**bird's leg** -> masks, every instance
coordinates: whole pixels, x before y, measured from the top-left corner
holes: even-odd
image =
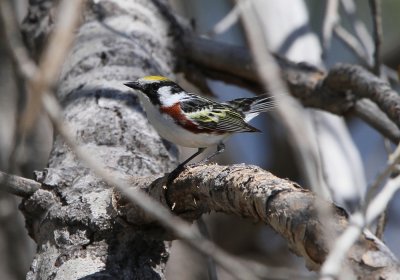
[[[183,170],[186,164],[199,155],[204,152],[206,148],[198,148],[198,151],[192,155],[187,159],[177,166],[173,171],[169,173],[167,182],[167,186],[171,184],[174,179],[178,177],[178,176]]]
[[[225,151],[225,146],[223,142],[221,142],[217,145],[217,149],[216,152],[212,154],[202,161],[200,162],[202,163],[206,163],[212,159],[214,157],[220,154]]]

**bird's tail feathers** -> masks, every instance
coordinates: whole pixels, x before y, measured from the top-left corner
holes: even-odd
[[[262,95],[251,98],[241,98],[232,100],[228,102],[228,104],[244,114],[246,121],[248,121],[256,116],[260,113],[270,111],[276,107],[276,103],[273,96]]]

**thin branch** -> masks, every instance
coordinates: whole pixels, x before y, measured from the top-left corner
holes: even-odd
[[[348,18],[351,24],[352,28],[362,45],[368,58],[368,65],[371,66],[373,65],[372,57],[373,45],[373,41],[369,33],[367,28],[364,23],[360,21],[356,14],[356,5],[354,0],[341,0],[342,5],[344,9],[345,14]]]
[[[230,28],[236,23],[237,23],[239,18],[241,6],[242,6],[249,3],[251,1],[245,0],[239,3],[236,3],[229,13],[225,16],[217,23],[213,26],[212,30],[208,31],[206,34],[211,37],[225,32]]]
[[[358,39],[340,25],[336,25],[334,28],[334,33],[349,49],[351,51],[362,61],[369,67],[371,67],[370,63],[370,59],[368,55],[365,50],[359,42]],[[383,74],[392,82],[399,83],[399,79],[396,71],[387,66],[383,64],[381,66],[381,70],[383,70]]]
[[[359,237],[365,224],[362,214],[358,212],[351,217],[350,223],[346,230],[336,240],[332,247],[332,251],[328,255],[326,260],[322,266],[320,272],[321,277],[320,280],[330,280],[337,279],[342,268],[342,261],[345,257],[347,253]]]
[[[334,28],[334,34],[352,51],[358,58],[366,63],[366,65],[369,65],[369,57],[365,50],[356,37],[354,36],[349,32],[342,26],[337,24]]]
[[[393,69],[388,66],[383,64],[382,66],[383,74],[388,77],[389,80],[397,84],[399,83],[399,77],[397,71]]]
[[[358,212],[351,217],[349,226],[347,228],[336,241],[332,251],[328,255],[324,263],[321,268],[321,279],[326,280],[330,279],[331,280],[336,279],[340,272],[342,266],[342,262],[345,258],[351,247],[357,240],[364,229],[366,227],[376,219],[386,208],[389,202],[393,197],[396,191],[400,190],[400,176],[389,180],[381,192],[371,201],[365,214]]]
[[[389,202],[392,198],[394,194],[400,187],[400,176],[389,180],[379,194],[375,195],[376,190],[380,185],[391,173],[400,161],[400,145],[398,145],[396,149],[389,157],[387,166],[383,172],[378,176],[372,186],[369,188],[363,208],[352,216],[350,220],[350,224],[347,228],[337,240],[321,269],[322,279],[336,279],[340,271],[341,264],[350,248],[357,240],[363,230],[371,223],[382,213],[384,212]]]
[[[215,263],[213,259],[209,256],[207,256],[207,264],[208,276],[208,280],[218,280],[218,277]],[[204,237],[211,240],[211,237],[206,224],[204,220],[204,217],[200,217],[197,221],[197,225],[200,232]],[[194,203],[197,203],[196,200],[197,199],[194,199]]]
[[[368,191],[366,197],[366,204],[368,205],[371,200],[375,197],[377,192],[379,188],[383,183],[390,175],[395,170],[397,166],[400,162],[400,145],[398,145],[395,150],[388,158],[388,160],[386,168],[377,176],[376,176],[375,180],[368,189]]]
[[[378,219],[376,228],[375,233],[375,234],[378,238],[382,240],[384,233],[385,228],[387,223],[387,208],[386,210],[382,212]]]
[[[400,176],[395,177],[397,178],[389,179],[388,181],[379,194],[373,199],[369,205],[365,214],[366,224],[367,226],[371,223],[386,209],[388,204],[393,197],[396,192],[400,189]]]
[[[375,234],[379,239],[383,240],[383,237],[388,218],[388,209],[387,209],[381,213],[377,221],[376,225]],[[393,153],[393,149],[392,145],[388,139],[384,139],[384,146],[386,153],[388,156],[389,159],[391,157],[389,156]],[[398,166],[397,164],[395,170],[394,172],[398,171]]]
[[[328,48],[330,47],[331,43],[332,36],[334,28],[337,24],[339,20],[339,14],[338,10],[339,6],[339,0],[327,0],[325,6],[325,11],[322,32],[322,43],[323,49],[322,56],[325,58],[327,54]]]
[[[345,12],[349,18],[352,24],[353,29],[357,35],[360,41],[360,45],[364,50],[362,53],[366,54],[359,57],[363,60],[366,61],[366,65],[373,68],[374,62],[372,58],[372,54],[373,40],[366,27],[364,23],[359,20],[356,16],[356,8],[355,4],[353,0],[341,0],[343,7]],[[383,69],[383,74],[389,78],[393,82],[398,83],[399,79],[396,71],[392,69],[385,65],[381,64],[381,72]],[[382,37],[382,31],[383,30],[379,31],[381,23],[379,23],[376,25],[378,33]],[[377,56],[380,51],[378,53],[376,52],[377,48],[375,46],[375,54]],[[337,34],[339,38],[345,34]],[[341,29],[338,33],[343,33]],[[347,45],[352,48],[351,44]],[[346,44],[349,43],[344,41]],[[340,39],[345,39],[344,37]],[[377,41],[375,41],[376,46]],[[380,11],[377,12],[380,14]],[[357,45],[359,44],[357,41]],[[358,54],[355,55],[359,56]],[[380,60],[380,54],[379,57]]]
[[[41,184],[33,180],[14,175],[10,175],[6,173],[0,171],[0,190],[2,190],[21,197],[28,197],[30,196],[41,187]]]
[[[357,116],[364,121],[369,124],[373,127],[384,136],[389,136],[392,142],[396,142],[400,140],[400,131],[396,125],[380,110],[378,106],[367,98],[364,98],[357,101],[354,106],[354,111]]]
[[[59,4],[58,11],[58,17],[48,43],[40,60],[38,69],[34,73],[34,75],[29,77],[29,85],[30,93],[28,97],[27,107],[22,116],[20,129],[23,131],[29,131],[34,123],[41,108],[41,95],[56,83],[63,63],[73,41],[75,28],[77,27],[81,14],[81,9],[84,3],[84,0],[64,0]],[[29,61],[28,57],[24,57],[23,62]]]
[[[302,121],[304,116],[298,103],[291,96],[286,94],[289,90],[281,77],[279,67],[277,63],[266,47],[268,45],[264,34],[260,27],[259,19],[255,9],[254,2],[253,5],[242,11],[241,16],[249,45],[252,52],[256,76],[259,77],[261,83],[274,97],[277,104],[276,111],[286,130],[289,140],[295,148],[296,155],[301,167],[304,176],[310,185],[314,187],[314,191],[323,197],[328,198],[329,192],[323,177],[320,161],[320,155],[315,143],[316,139],[314,132],[309,122]]]
[[[4,30],[6,34],[7,42],[12,55],[20,72],[21,72],[23,76],[32,79],[37,71],[37,67],[35,63],[31,60],[30,56],[27,51],[23,42],[20,31],[17,27],[18,27],[18,23],[15,17],[15,13],[10,4],[10,1],[0,1],[0,7],[1,17],[3,21],[4,25]]]
[[[373,69],[375,74],[380,77],[381,71],[381,55],[382,33],[382,26],[381,9],[380,0],[369,0],[369,3],[371,11],[373,21],[374,47],[375,45],[374,56],[374,65]]]

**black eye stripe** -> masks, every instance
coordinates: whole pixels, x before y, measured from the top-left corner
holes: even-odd
[[[170,89],[170,93],[173,94],[184,92],[184,90],[179,86],[175,83],[171,81],[159,81],[161,82],[153,83],[149,84],[151,90],[157,91],[159,88],[164,87],[169,87]]]

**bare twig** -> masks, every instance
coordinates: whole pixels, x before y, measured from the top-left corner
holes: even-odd
[[[2,190],[13,194],[22,197],[28,197],[31,195],[41,187],[41,184],[33,180],[14,175],[10,175],[6,173],[0,171],[0,186],[0,190]]]
[[[383,188],[381,192],[371,201],[365,214],[367,225],[369,224],[377,218],[379,214],[383,212],[386,208],[389,202],[397,191],[399,190],[400,186],[400,176],[395,177],[397,178],[391,179],[389,180]]]
[[[350,49],[352,51],[370,67],[374,67],[374,62],[372,58],[372,50],[373,40],[370,35],[364,23],[357,19],[356,15],[355,17],[356,8],[355,4],[353,0],[341,0],[342,4],[347,15],[352,23],[352,26],[356,33],[360,41],[342,27],[340,26],[335,26],[335,33]],[[392,69],[385,65],[381,64],[381,68],[380,71],[392,81],[397,83],[399,82],[399,78],[395,70]],[[374,27],[376,27],[379,35],[377,35],[382,37],[382,27],[381,23],[377,23]],[[377,42],[375,37],[375,51],[374,55],[378,55],[380,60],[380,50],[376,53],[377,47],[376,48]],[[378,5],[379,10],[377,10],[377,13],[380,14],[380,5]],[[380,15],[378,20],[381,21]]]
[[[396,125],[379,109],[377,105],[368,99],[364,98],[357,101],[354,106],[354,110],[356,115],[374,128],[383,135],[391,139],[391,141],[396,142],[400,140],[400,131]]]
[[[381,213],[377,221],[376,225],[375,234],[379,239],[383,240],[383,237],[385,229],[387,223],[388,215],[388,209],[387,209]],[[384,145],[386,153],[389,157],[390,159],[390,155],[393,153],[393,149],[392,145],[388,139],[384,139]],[[394,172],[398,171],[398,166],[397,164],[395,168],[396,170]]]
[[[334,33],[349,49],[351,51],[368,67],[373,67],[370,64],[370,59],[368,55],[356,37],[354,36],[340,25],[336,25],[334,28]],[[383,64],[381,66],[381,70],[383,70],[383,74],[391,81],[396,83],[400,82],[396,71],[387,66]]]
[[[5,27],[4,30],[5,31],[8,45],[14,60],[16,61],[16,65],[24,77],[28,77],[30,80],[34,76],[37,71],[37,67],[35,63],[31,60],[23,42],[20,31],[18,28],[18,24],[16,19],[15,14],[10,4],[10,1],[0,1],[0,10],[2,19]]]
[[[328,255],[326,260],[322,266],[320,272],[321,277],[320,280],[336,279],[340,272],[341,271],[342,261],[349,250],[361,233],[365,223],[364,222],[363,217],[359,212],[354,214],[351,218],[350,224],[344,232],[336,240],[332,247],[332,251]]]
[[[22,115],[20,130],[23,131],[29,131],[36,119],[41,107],[41,95],[56,83],[59,75],[61,67],[72,43],[74,38],[74,33],[75,29],[78,24],[81,13],[81,9],[84,2],[83,0],[64,0],[59,4],[58,13],[58,19],[56,23],[52,34],[49,39],[49,42],[40,60],[38,70],[34,72],[34,75],[29,78],[29,85],[30,93],[28,97],[27,107]],[[23,63],[29,61],[28,57],[23,57]]]
[[[399,82],[399,77],[397,71],[393,69],[388,66],[383,64],[382,66],[383,74],[384,76],[388,76],[387,77],[390,81],[398,84]]]
[[[398,145],[394,152],[388,157],[388,160],[386,168],[375,178],[375,180],[368,189],[368,191],[366,197],[366,205],[368,205],[371,200],[375,197],[377,192],[379,188],[388,177],[395,169],[398,163],[399,165],[400,161],[400,145]]]
[[[373,47],[373,41],[369,33],[367,28],[363,22],[359,20],[356,14],[356,5],[354,0],[341,0],[342,5],[344,9],[345,14],[348,18],[350,20],[351,26],[362,45],[368,58],[368,65],[371,66],[373,65],[372,57]]]
[[[339,5],[339,0],[327,0],[325,6],[325,11],[323,24],[322,37],[322,43],[323,49],[322,56],[325,58],[327,54],[328,48],[330,47],[331,43],[332,36],[334,28],[337,24],[339,20],[339,15],[338,11]]]
[[[381,9],[380,0],[369,0],[369,3],[371,11],[373,22],[374,46],[375,44],[374,57],[374,65],[373,69],[375,74],[380,77],[381,71],[381,55],[382,33],[382,26]]]
[[[281,78],[280,70],[275,60],[266,47],[268,45],[260,26],[258,17],[254,10],[254,6],[252,5],[246,9],[242,11],[241,15],[246,33],[247,38],[254,57],[255,67],[262,85],[267,88],[274,97],[278,105],[276,111],[279,115],[279,117],[286,128],[290,140],[297,153],[297,157],[299,161],[305,178],[307,179],[310,185],[315,187],[315,191],[323,197],[328,198],[329,193],[324,180],[319,159],[319,154],[316,147],[314,134],[309,122],[300,121],[305,116],[300,113],[299,104],[289,95],[283,94],[290,92]]]
[[[375,234],[378,238],[382,240],[387,221],[387,209],[381,213],[378,219],[376,228],[375,233]]]
[[[214,26],[210,31],[206,33],[208,36],[212,37],[214,36],[225,32],[230,28],[236,23],[238,22],[240,15],[241,10],[245,8],[245,6],[249,4],[252,1],[247,0],[243,0],[242,2],[236,3],[229,13],[224,17],[217,23]]]
[[[341,264],[351,246],[354,244],[366,226],[373,222],[380,214],[384,212],[390,200],[394,194],[400,187],[400,176],[389,180],[379,194],[375,195],[374,194],[379,185],[383,182],[392,171],[400,160],[400,145],[398,145],[396,149],[389,158],[387,167],[377,178],[373,185],[369,189],[366,200],[364,204],[364,209],[356,213],[351,217],[349,226],[335,242],[333,247],[321,269],[322,279],[335,279],[340,270]]]
[[[337,24],[334,28],[334,33],[357,57],[366,63],[366,65],[369,65],[369,59],[368,55],[365,50],[356,37],[354,36],[349,32],[342,26]]]
[[[6,44],[8,44],[8,50],[12,58],[15,62],[16,69],[18,70],[22,77],[27,77],[28,81],[33,78],[38,69],[34,61],[32,61],[23,42],[20,30],[18,28],[18,24],[15,13],[11,5],[11,1],[0,1],[0,7],[1,19],[4,25],[5,39]],[[21,144],[24,143],[25,134],[20,132],[18,127],[21,122],[21,114],[18,114],[16,120],[13,145],[10,150],[9,160],[11,169],[14,171],[18,169],[17,158],[18,151],[22,148]],[[26,96],[26,88],[19,86],[20,96]]]
[[[218,280],[218,277],[216,268],[214,260],[209,256],[207,256],[207,261],[208,279],[211,280]],[[211,236],[210,235],[206,224],[204,220],[204,217],[200,217],[197,221],[197,225],[200,232],[204,237],[211,240]]]
[[[332,248],[332,250],[328,255],[324,263],[321,268],[321,279],[327,280],[328,279],[336,279],[340,272],[343,260],[353,244],[355,243],[366,226],[367,226],[371,223],[386,209],[387,205],[392,198],[396,191],[400,190],[400,176],[389,180],[381,192],[373,199],[369,205],[365,215],[361,212],[358,212],[351,217],[349,226],[347,228],[335,242],[335,244]]]

